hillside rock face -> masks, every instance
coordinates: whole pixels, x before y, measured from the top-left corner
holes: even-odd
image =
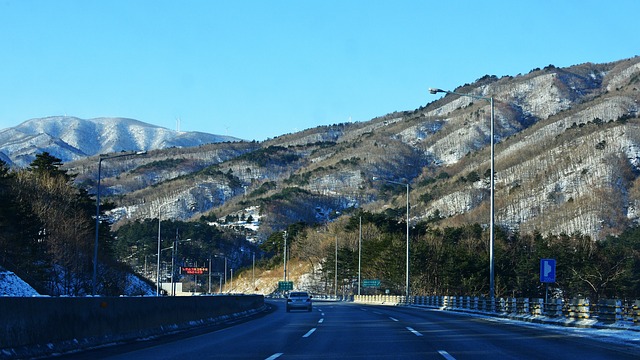
[[[496,104],[495,122],[496,132],[496,224],[513,229],[546,233],[582,233],[597,238],[617,232],[631,222],[637,222],[636,199],[632,194],[632,187],[640,171],[638,167],[638,101],[640,97],[640,70],[637,58],[606,65],[585,64],[565,69],[549,68],[520,77],[501,79],[489,84],[470,89],[474,95],[493,96]],[[431,144],[427,149],[444,164],[465,164],[467,172],[475,169],[479,174],[489,167],[489,152],[480,150],[490,142],[489,105],[467,97],[460,97],[423,114],[443,119],[455,129]],[[484,178],[481,195],[474,185],[452,192],[427,205],[426,212],[449,216],[467,214],[480,206],[489,197],[488,178]],[[480,151],[485,160],[478,159],[475,152]]]
[[[436,219],[435,226],[453,226],[463,223],[476,222],[486,226],[489,222],[489,192],[491,127],[489,100],[449,94],[415,110],[393,113],[365,122],[324,126],[282,136],[262,143],[239,143],[157,152],[150,158],[131,161],[119,171],[112,171],[106,180],[106,192],[127,196],[119,202],[124,219],[153,216],[160,204],[175,198],[175,204],[167,207],[173,218],[188,219],[213,211],[218,216],[259,205],[264,219],[272,219],[270,227],[277,230],[297,221],[326,221],[351,206],[376,211],[389,207],[402,210],[406,203],[405,186],[382,181],[372,181],[374,177],[410,185],[411,222]],[[487,76],[453,90],[458,93],[493,98],[495,105],[495,185],[496,225],[509,230],[548,233],[582,233],[600,239],[639,222],[640,194],[640,120],[638,114],[640,95],[640,57],[607,64],[583,64],[565,68],[547,67],[522,75],[501,77]],[[85,181],[95,178],[95,165],[71,166],[81,172]],[[71,149],[82,147],[70,141],[64,141]],[[150,164],[172,163],[164,169]]]
[[[195,132],[179,132],[141,122],[133,119],[117,118],[110,118],[82,119],[64,116],[29,120],[15,127],[6,129],[0,131],[0,158],[6,162],[20,167],[24,167],[30,164],[38,153],[46,151],[66,162],[104,153],[127,151],[144,151],[174,147],[190,147],[210,143],[240,140],[235,138]]]

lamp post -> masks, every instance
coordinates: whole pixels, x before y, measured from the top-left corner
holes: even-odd
[[[359,233],[358,254],[358,295],[361,295],[361,269],[362,249],[362,218],[360,215],[359,220]]]
[[[179,240],[178,237],[178,229],[176,229],[176,237],[174,241],[174,245],[170,248],[172,248],[172,257],[171,272],[172,270],[171,277],[171,296],[176,296],[176,283],[174,280],[174,276],[176,275],[175,266],[175,261],[178,255],[178,244],[181,242],[188,242],[193,240],[191,238],[183,240]]]
[[[287,231],[284,231],[283,234],[284,244],[283,257],[284,261],[283,268],[283,281],[287,282],[287,234],[288,236]]]
[[[373,180],[375,181],[380,180],[389,183],[406,186],[406,277],[405,282],[406,280],[405,290],[406,302],[410,294],[409,273],[410,275],[409,268],[409,256],[410,252],[409,229],[409,191],[410,187],[408,182],[406,183],[400,182],[374,177]]]
[[[220,258],[224,258],[224,281],[225,286],[226,288],[227,276],[227,259],[226,255],[220,254],[213,254],[213,257]],[[219,293],[222,294],[222,282],[223,278],[221,275],[220,278],[220,289]]]
[[[158,209],[158,244],[157,263],[156,286],[156,296],[159,296],[160,292],[159,290],[160,288],[160,269],[161,247],[161,215],[162,215],[161,211],[162,207],[174,203],[178,200],[174,200],[160,205]]]
[[[491,118],[490,123],[490,199],[490,222],[489,226],[490,232],[489,248],[490,266],[490,283],[489,296],[492,302],[492,307],[493,307],[495,296],[494,269],[494,218],[494,192],[495,188],[494,183],[495,178],[494,175],[494,147],[495,143],[494,134],[494,125],[495,121],[494,108],[494,97],[490,97],[480,96],[472,94],[460,93],[434,88],[429,88],[429,92],[432,94],[443,93],[474,98],[488,101],[490,104],[490,114]]]
[[[336,235],[335,240],[335,261],[334,280],[334,296],[337,300],[337,290],[338,284],[337,286],[338,280],[338,238]]]
[[[96,197],[96,206],[95,235],[94,250],[93,265],[92,288],[92,295],[96,296],[97,280],[97,271],[98,255],[99,235],[100,215],[101,171],[101,165],[103,160],[113,159],[128,156],[141,155],[146,154],[146,151],[139,151],[137,152],[131,152],[114,155],[110,156],[105,154],[99,154],[98,173],[98,177]]]

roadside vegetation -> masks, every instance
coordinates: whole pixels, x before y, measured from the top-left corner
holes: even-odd
[[[545,286],[540,281],[540,259],[551,258],[557,260],[556,283],[550,285],[550,293],[558,298],[588,297],[593,301],[603,298],[636,299],[640,297],[640,228],[630,228],[618,236],[596,241],[587,236],[579,234],[544,235],[539,233],[528,234],[510,233],[496,229],[494,250],[496,297],[545,297]],[[362,279],[375,279],[381,282],[380,288],[361,288],[361,294],[381,294],[388,290],[390,294],[401,295],[405,290],[406,224],[394,217],[366,212],[357,212],[324,226],[308,226],[300,223],[289,226],[287,232],[290,257],[308,262],[319,280],[312,291],[324,293],[352,294],[357,292],[359,240],[362,228],[361,269]],[[476,224],[453,227],[437,228],[424,221],[410,228],[410,292],[415,295],[452,295],[487,296],[489,289],[489,231]],[[282,267],[284,232],[276,232],[260,246],[270,256],[272,268]],[[337,257],[337,288],[335,283],[336,253]]]

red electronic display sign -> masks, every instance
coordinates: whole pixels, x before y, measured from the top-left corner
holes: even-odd
[[[184,273],[190,275],[200,275],[207,274],[208,272],[208,268],[206,267],[181,267],[182,273]]]

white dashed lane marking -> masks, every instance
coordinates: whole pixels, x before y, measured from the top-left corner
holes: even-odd
[[[306,338],[310,336],[310,335],[316,331],[316,328],[313,328],[307,332],[303,337],[304,338]]]
[[[406,327],[407,331],[408,330],[417,336],[424,336],[419,332],[410,327]]]

